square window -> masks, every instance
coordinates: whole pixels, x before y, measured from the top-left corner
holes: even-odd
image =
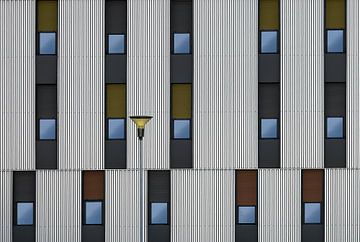
[[[125,35],[123,34],[112,34],[108,36],[108,53],[111,54],[124,54],[125,52]]]
[[[190,139],[190,120],[174,120],[174,139]]]
[[[277,41],[277,31],[262,31],[261,34],[261,53],[277,53],[278,46]]]
[[[238,209],[238,223],[241,224],[254,224],[256,220],[255,217],[256,217],[255,206],[239,206]]]
[[[124,139],[125,137],[125,120],[123,119],[109,119],[108,122],[108,139]]]
[[[332,53],[343,53],[344,49],[344,31],[342,30],[327,30],[327,52]]]
[[[151,203],[151,224],[167,224],[168,222],[168,217],[167,215],[168,211],[167,207],[167,203]]]
[[[317,224],[321,223],[321,207],[320,203],[305,203],[304,206],[305,209],[304,214],[304,223],[313,223]]]
[[[56,33],[54,32],[50,32],[52,33],[40,33],[39,38],[39,54],[42,55],[52,55],[56,54]]]
[[[39,128],[40,134],[40,140],[55,140],[56,138],[56,120],[54,119],[40,119],[40,130]]]
[[[17,204],[17,225],[33,225],[33,202],[20,202],[18,203]]]
[[[85,204],[86,207],[85,208],[86,215],[85,220],[85,224],[90,225],[97,225],[102,224],[102,202],[100,201],[86,201]]]
[[[343,138],[343,118],[341,117],[328,117],[327,120],[327,138]]]
[[[277,125],[277,119],[261,119],[261,138],[266,139],[273,139],[278,138]]]
[[[174,33],[174,53],[177,54],[189,54],[190,52],[190,33]]]

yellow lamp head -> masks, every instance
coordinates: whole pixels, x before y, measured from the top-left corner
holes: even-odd
[[[138,133],[138,137],[141,141],[144,136],[144,130],[145,126],[152,118],[152,116],[130,116],[131,119],[136,125]]]

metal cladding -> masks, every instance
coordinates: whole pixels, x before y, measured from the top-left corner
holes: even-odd
[[[12,238],[12,223],[13,225],[12,218],[12,192],[12,172],[5,171],[1,171],[0,174],[0,216],[0,241],[3,242],[7,241],[11,242]]]

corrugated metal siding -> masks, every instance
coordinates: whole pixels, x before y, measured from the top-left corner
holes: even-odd
[[[347,125],[346,123],[347,131],[346,135],[347,139],[347,167],[352,168],[360,168],[359,139],[360,134],[359,123],[360,122],[359,115],[359,38],[359,0],[347,0],[347,63]]]
[[[171,241],[176,242],[211,242],[228,241],[230,242],[235,240],[235,182],[234,171],[230,170],[171,170]]]
[[[63,0],[59,0],[59,18],[58,41],[59,54],[58,63],[58,92],[59,114],[59,169],[102,169],[104,165],[104,56],[105,51],[104,42],[105,38],[104,25],[105,4],[104,0],[89,0],[85,1]]]
[[[28,170],[35,169],[35,1],[31,0],[27,1],[0,1],[0,94],[0,170],[8,170],[12,169],[23,170]]]
[[[290,168],[298,167],[307,168],[321,168],[325,165],[323,161],[324,147],[324,78],[324,1],[303,0],[299,1],[289,0],[281,1],[281,51],[280,49],[281,58],[281,167]]]
[[[145,1],[141,0],[128,1],[128,40],[127,93],[127,105],[128,115],[151,115],[154,117],[146,127],[145,131],[144,154],[144,167],[154,169],[168,169],[170,165],[169,163],[170,135],[170,0]],[[128,120],[129,125],[127,130],[128,148],[127,157],[128,163],[127,168],[138,168],[138,148],[135,127],[131,120]]]
[[[326,169],[325,172],[325,242],[347,242],[360,241],[360,208],[359,204],[360,198],[360,191],[359,187],[360,181],[360,170],[344,169]]]
[[[55,171],[45,170],[43,171],[37,171],[36,176],[36,242],[58,242],[62,241],[81,242],[81,198],[82,190],[81,171]]]
[[[194,168],[257,168],[257,134],[258,130],[257,111],[257,54],[258,8],[257,1],[217,0],[199,0],[194,2],[194,141]]]
[[[259,198],[258,211],[259,241],[264,242],[301,242],[301,170],[287,169],[259,169],[258,178],[258,200]]]
[[[13,199],[12,198],[12,172],[0,171],[0,226],[0,241],[7,242],[11,242],[12,240],[12,216],[13,212],[12,203]]]

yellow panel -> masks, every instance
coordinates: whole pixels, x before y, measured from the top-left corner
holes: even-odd
[[[106,117],[109,118],[126,118],[126,85],[124,84],[109,84],[107,85],[106,86]]]
[[[192,115],[191,116],[192,104],[192,91],[191,84],[172,84],[172,118],[175,119],[190,119]]]
[[[260,0],[260,30],[279,30],[279,0]]]
[[[344,29],[345,27],[345,0],[327,0],[326,3],[326,28],[333,29]]]
[[[45,31],[52,32],[56,32],[57,30],[57,1],[37,1],[37,7],[38,5],[37,12],[38,20],[37,18],[38,27],[38,31],[43,32],[47,32]]]

